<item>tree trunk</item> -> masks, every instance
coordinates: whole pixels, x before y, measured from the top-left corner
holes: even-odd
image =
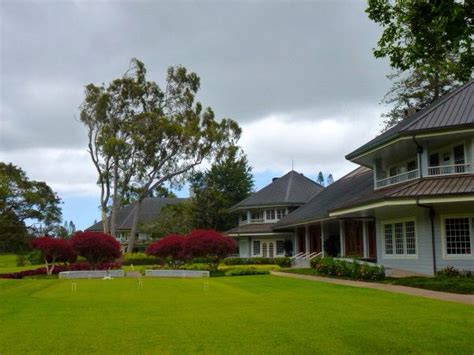
[[[135,241],[135,236],[137,232],[138,228],[139,216],[140,211],[143,198],[141,196],[136,203],[135,210],[134,208],[134,213],[131,230],[130,232],[128,245],[127,252],[130,253],[134,250],[133,249]]]
[[[115,161],[114,168],[114,190],[112,202],[112,208],[111,221],[110,228],[111,234],[115,239],[116,235],[116,223],[118,208],[119,208],[120,198],[118,188],[118,165]]]
[[[107,210],[106,206],[102,205],[101,208],[102,217],[103,231],[106,235],[107,234],[109,233],[108,222]]]

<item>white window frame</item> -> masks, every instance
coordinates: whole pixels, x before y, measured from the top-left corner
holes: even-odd
[[[399,219],[385,220],[381,221],[382,250],[382,254],[384,259],[418,259],[418,253],[419,249],[418,244],[418,238],[416,217],[406,217],[408,218]],[[406,222],[414,222],[415,247],[415,254],[407,254],[406,228]],[[396,254],[395,228],[394,225],[397,223],[403,223],[403,244],[404,254]],[[393,254],[386,254],[385,235],[385,225],[393,225],[392,246]]]
[[[276,215],[276,209],[268,209],[266,210],[265,211],[265,221],[275,221],[277,220]],[[273,211],[273,217],[275,218],[268,218],[268,213],[271,211]]]
[[[474,214],[466,214],[460,213],[462,214],[448,214],[440,216],[440,221],[441,227],[440,225],[441,235],[442,255],[443,259],[455,260],[464,259],[474,259],[474,253],[473,249],[474,245]],[[470,236],[471,254],[447,254],[446,229],[445,224],[445,220],[452,218],[469,218],[470,222]]]
[[[269,252],[269,243],[273,243],[274,257],[285,257],[285,252],[283,248],[283,254],[277,254],[277,242],[280,241],[284,243],[284,239],[253,239],[252,242],[252,257],[262,257],[263,255],[263,243],[267,243],[267,255]],[[259,254],[253,254],[254,250],[254,246],[253,243],[258,241],[260,243]]]

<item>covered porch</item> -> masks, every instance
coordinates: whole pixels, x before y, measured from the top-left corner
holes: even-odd
[[[295,242],[295,254],[302,253],[310,254],[315,253],[320,253],[324,256],[359,258],[375,262],[377,258],[376,245],[375,222],[372,218],[352,218],[342,219],[334,218],[305,224],[294,228]]]

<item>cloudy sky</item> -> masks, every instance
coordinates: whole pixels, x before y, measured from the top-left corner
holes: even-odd
[[[74,221],[79,228],[85,228],[99,216],[95,171],[86,151],[86,134],[78,119],[78,108],[83,98],[83,87],[88,83],[106,83],[126,72],[131,57],[137,57],[147,65],[149,79],[162,83],[167,66],[181,64],[201,76],[200,102],[213,108],[218,117],[229,117],[238,121],[243,129],[242,145],[254,170],[257,187],[262,187],[274,177],[287,173],[293,163],[296,170],[313,177],[320,171],[333,174],[336,179],[354,168],[343,156],[380,132],[382,106],[378,104],[391,83],[384,77],[390,70],[386,61],[373,59],[372,50],[380,34],[380,28],[369,20],[364,12],[366,1],[352,0],[278,1],[61,1],[0,0],[0,161],[11,162],[23,168],[31,178],[46,181],[63,198],[63,219]]]

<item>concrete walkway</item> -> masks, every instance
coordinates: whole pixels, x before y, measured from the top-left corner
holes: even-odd
[[[339,279],[316,276],[295,274],[275,271],[271,271],[272,275],[315,281],[348,286],[366,288],[375,289],[390,292],[399,293],[429,298],[439,300],[461,303],[470,305],[474,305],[474,295],[456,294],[422,289],[404,286],[358,281]]]

